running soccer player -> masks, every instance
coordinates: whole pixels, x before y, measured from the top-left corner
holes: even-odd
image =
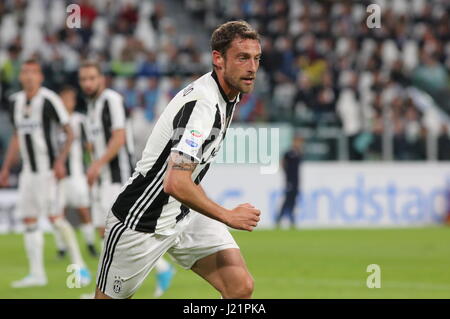
[[[132,171],[131,160],[131,155],[128,149],[125,109],[121,95],[113,90],[105,87],[105,80],[99,65],[94,62],[86,61],[79,68],[79,79],[80,85],[88,100],[88,110],[87,125],[94,152],[94,160],[87,172],[88,184],[94,189],[93,216],[94,224],[99,230],[102,237],[105,229],[106,216],[122,187],[130,176]],[[157,262],[157,284],[154,296],[159,297],[167,290],[174,274],[173,266],[162,258]]]
[[[47,279],[44,267],[43,252],[44,239],[42,231],[38,228],[38,217],[43,216],[48,216],[56,231],[60,233],[68,248],[72,263],[79,265],[80,282],[82,286],[89,284],[91,278],[80,253],[73,229],[59,210],[58,199],[58,183],[65,175],[65,164],[73,138],[73,134],[68,122],[68,115],[61,100],[56,93],[42,86],[43,78],[42,69],[37,60],[29,59],[22,64],[19,77],[23,90],[11,95],[11,119],[14,127],[14,131],[9,144],[7,154],[0,175],[0,186],[8,186],[9,172],[19,152],[23,163],[23,168],[19,178],[19,191],[18,212],[22,218],[25,226],[24,241],[30,269],[30,274],[23,279],[12,283],[12,287],[17,288],[35,286],[43,286],[47,284]],[[56,127],[61,127],[65,132],[66,140],[59,152],[56,146],[57,132]]]
[[[74,135],[74,137],[66,163],[66,177],[61,181],[62,201],[61,205],[65,211],[68,208],[76,209],[79,214],[81,220],[81,224],[80,228],[87,245],[88,250],[91,256],[96,257],[98,254],[94,244],[95,236],[95,230],[92,222],[89,208],[90,204],[89,189],[86,176],[86,156],[90,154],[86,131],[86,120],[85,115],[79,112],[75,111],[76,103],[76,89],[69,86],[64,86],[60,91],[60,96],[69,115],[69,123]],[[55,232],[55,239],[58,249],[58,253],[61,258],[65,255],[66,247],[58,232]]]
[[[140,286],[160,256],[167,252],[183,267],[194,271],[220,292],[223,298],[251,298],[253,291],[253,281],[238,247],[226,226],[242,230],[252,231],[259,221],[260,211],[248,203],[240,205],[230,211],[208,198],[200,183],[218,152],[230,124],[235,106],[239,101],[241,93],[249,93],[253,88],[261,54],[259,35],[245,21],[231,21],[220,26],[213,32],[211,40],[213,71],[202,76],[177,94],[169,103],[155,125],[133,175],[128,181],[114,203],[107,217],[105,241],[98,268],[96,298],[130,298]]]

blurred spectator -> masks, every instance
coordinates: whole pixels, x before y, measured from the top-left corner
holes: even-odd
[[[449,79],[448,72],[445,68],[436,58],[436,54],[429,54],[423,51],[422,56],[422,63],[414,70],[413,75],[413,80],[415,84],[420,88],[426,91],[432,95],[436,93],[440,90],[449,87]]]
[[[90,29],[92,26],[94,21],[98,15],[97,10],[93,4],[92,6],[91,0],[81,0],[79,5],[80,7],[81,17],[84,22],[85,27]]]
[[[234,115],[234,119],[238,121],[247,122],[252,122],[264,119],[264,113],[263,102],[258,94],[252,92],[248,94],[244,94],[240,103],[236,107]]]
[[[420,115],[409,98],[406,102],[400,97],[396,97],[393,102],[394,122],[394,156],[396,160],[424,160],[426,155],[425,144],[425,129],[421,121]]]
[[[156,53],[152,51],[148,51],[146,55],[146,59],[145,60],[140,66],[138,72],[138,76],[153,77],[159,77],[161,74],[160,67],[156,59]]]
[[[358,138],[364,130],[364,123],[366,119],[366,116],[364,108],[360,101],[360,97],[356,88],[358,79],[356,73],[349,73],[349,77],[348,84],[342,89],[337,104],[337,110],[343,124],[344,133],[347,138],[348,152],[349,160],[362,160],[366,144],[362,147],[358,146]]]
[[[0,66],[0,79],[1,87],[0,94],[1,92],[0,101],[0,105],[4,106],[7,104],[7,100],[8,96],[15,92],[19,90],[20,86],[18,79],[20,69],[20,65],[21,61],[19,60],[20,48],[16,45],[11,45],[8,49],[8,56]]]
[[[144,110],[145,117],[148,122],[153,122],[156,118],[156,109],[160,93],[158,85],[158,78],[154,77],[150,77],[148,80],[148,84],[147,88],[143,91],[142,96],[143,100]]]
[[[450,134],[448,125],[441,125],[440,133],[438,139],[438,160],[441,161],[449,161],[450,159]]]
[[[128,77],[126,80],[126,85],[125,89],[120,91],[124,99],[124,103],[127,110],[127,111],[131,113],[136,107],[140,106],[140,98],[139,93],[136,88],[136,81],[134,77]]]
[[[125,47],[119,59],[114,59],[111,63],[111,70],[114,75],[118,76],[131,77],[137,75],[137,63],[135,57],[135,53],[133,49],[129,47]]]

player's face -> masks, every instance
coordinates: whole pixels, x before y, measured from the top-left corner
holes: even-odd
[[[70,113],[74,111],[76,103],[76,95],[74,91],[72,90],[66,90],[62,92],[61,92],[60,96],[66,108]]]
[[[22,86],[25,91],[30,91],[38,89],[41,85],[43,81],[43,76],[41,68],[39,64],[33,63],[27,63],[22,65],[19,77]]]
[[[230,88],[242,93],[248,93],[252,91],[254,86],[257,71],[259,67],[261,52],[261,48],[260,44],[257,40],[247,39],[238,39],[233,40],[224,58],[224,79]]]
[[[79,83],[82,90],[85,95],[91,98],[96,96],[101,86],[103,79],[103,77],[98,70],[94,67],[82,67],[79,71]]]

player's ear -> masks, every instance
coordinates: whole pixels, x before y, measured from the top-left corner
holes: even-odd
[[[224,65],[224,60],[222,55],[219,51],[215,50],[213,50],[212,53],[212,59],[213,64],[218,70],[223,69]]]

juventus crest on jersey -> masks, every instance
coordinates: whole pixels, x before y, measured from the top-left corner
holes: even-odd
[[[239,100],[239,95],[235,101],[229,102],[220,86],[215,72],[205,74],[176,95],[170,102],[158,120],[148,140],[141,159],[137,164],[136,171],[116,200],[112,208],[114,215],[128,227],[138,231],[165,234],[170,234],[173,230],[175,225],[189,213],[189,209],[174,198],[165,193],[163,189],[163,179],[167,169],[169,156],[172,151],[178,152],[189,157],[198,164],[192,175],[193,181],[199,184],[215,157],[221,145],[232,118],[235,105]]]
[[[42,86],[32,99],[28,101],[24,91],[17,92],[10,97],[11,108],[10,113],[12,122],[18,135],[20,151],[23,163],[23,171],[37,173],[52,170],[57,152],[57,126],[68,124],[69,118],[67,112],[59,96],[54,92]]]

